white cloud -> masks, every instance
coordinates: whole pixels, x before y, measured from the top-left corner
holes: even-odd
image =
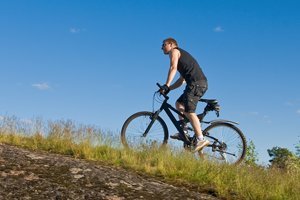
[[[80,29],[76,28],[70,28],[70,32],[73,33],[79,33],[80,31]]]
[[[50,87],[48,83],[35,83],[37,84],[32,84],[32,86],[40,90],[46,90],[50,89]]]
[[[272,121],[268,115],[264,115],[263,118],[264,121],[268,123],[272,123]]]
[[[75,34],[86,31],[86,29],[84,28],[79,28],[73,27],[69,29],[69,32],[73,34]]]
[[[299,109],[296,111],[298,115],[299,113],[300,115],[300,109]]]
[[[263,115],[263,114],[256,111],[252,111],[248,112],[248,115],[251,116],[251,117],[256,119],[262,122],[270,124],[272,123],[272,121],[270,117],[271,116],[265,115]]]
[[[224,29],[220,26],[218,26],[214,28],[214,32],[224,32]]]

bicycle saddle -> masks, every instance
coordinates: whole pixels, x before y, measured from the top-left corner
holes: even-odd
[[[220,105],[219,105],[217,100],[215,99],[200,99],[199,101],[207,103],[206,108],[205,106],[205,111],[214,111],[212,110],[219,112],[220,110]],[[218,116],[218,113],[217,114]]]
[[[218,103],[217,99],[201,99],[198,101],[204,102],[210,104],[217,104]]]

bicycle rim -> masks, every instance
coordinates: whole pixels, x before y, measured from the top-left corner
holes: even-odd
[[[206,138],[210,141],[210,147],[204,148],[203,153],[206,159],[221,163],[236,164],[241,162],[245,156],[246,150],[246,140],[242,132],[238,128],[233,125],[228,123],[224,123],[220,122],[221,123],[215,123],[209,126],[204,130],[204,134]]]
[[[168,137],[168,132],[167,127],[164,121],[159,117],[154,121],[146,136],[144,134],[152,120],[153,113],[149,112],[140,112],[135,114],[134,114],[127,119],[124,124],[122,128],[121,137],[122,143],[125,147],[138,150],[147,148],[160,147],[167,143]]]

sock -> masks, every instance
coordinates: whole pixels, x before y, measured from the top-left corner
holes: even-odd
[[[203,134],[202,136],[198,136],[197,139],[199,141],[205,140],[204,139]]]

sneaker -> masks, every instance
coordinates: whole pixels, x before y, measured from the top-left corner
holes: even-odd
[[[199,140],[195,146],[194,152],[200,151],[205,147],[209,145],[211,143],[207,140],[201,140],[200,142]]]
[[[184,141],[185,140],[189,140],[188,130],[186,129],[188,129],[187,126],[183,128],[184,135],[180,133],[176,133],[176,134],[170,136],[170,138]]]

